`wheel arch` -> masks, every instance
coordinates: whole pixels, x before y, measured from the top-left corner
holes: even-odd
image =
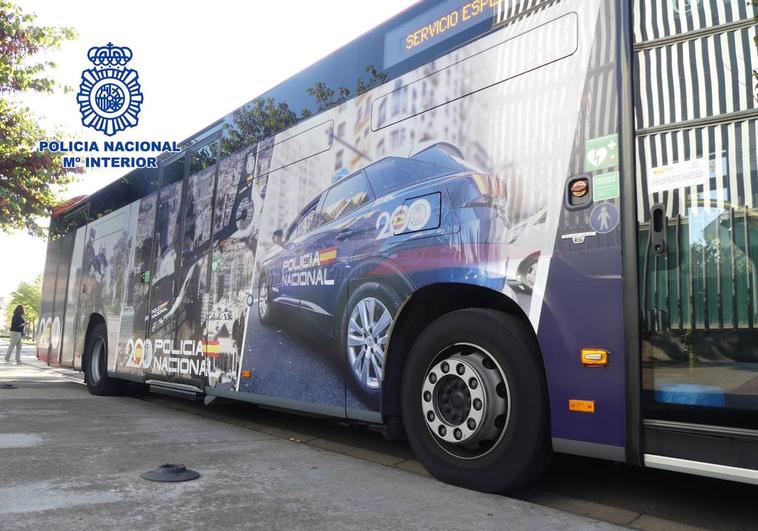
[[[341,332],[340,325],[351,293],[358,289],[363,283],[376,282],[386,285],[396,292],[405,303],[414,291],[414,284],[404,270],[392,260],[378,256],[372,256],[363,260],[352,268],[348,277],[341,285],[338,290],[335,301],[334,315],[339,316],[335,321],[332,333],[337,338]]]
[[[541,253],[540,251],[535,251],[523,259],[520,263],[518,267],[518,271],[517,271],[519,275],[524,275],[528,267],[531,263],[535,263],[539,260]]]
[[[527,316],[518,304],[507,295],[488,288],[474,285],[455,283],[430,284],[418,290],[405,300],[399,311],[392,328],[385,364],[381,400],[381,413],[385,423],[388,438],[401,437],[403,432],[401,414],[401,381],[406,358],[416,337],[434,320],[450,312],[471,308],[479,308],[500,311],[518,318],[524,322],[533,339],[545,383],[545,389],[547,393],[547,384],[544,360],[536,333]]]

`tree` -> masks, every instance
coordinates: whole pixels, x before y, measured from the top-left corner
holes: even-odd
[[[37,54],[59,47],[63,41],[76,38],[73,29],[34,25],[35,15],[24,12],[10,1],[0,0],[0,231],[7,232],[25,228],[31,235],[41,236],[45,233],[36,218],[48,216],[59,201],[57,191],[72,181],[74,171],[63,167],[61,154],[39,153],[36,149],[36,141],[52,136],[45,131],[29,108],[20,105],[11,98],[25,92],[52,93],[56,88],[55,81],[48,75],[48,71],[56,66],[53,62],[36,59]]]
[[[230,154],[253,145],[280,132],[297,123],[298,118],[295,112],[290,109],[286,102],[278,103],[272,98],[260,98],[248,104],[234,112],[232,117],[233,125],[227,126],[227,133],[222,143],[222,154]]]
[[[22,305],[25,311],[24,318],[27,323],[27,331],[31,330],[34,331],[39,318],[40,303],[41,299],[42,279],[41,274],[32,282],[21,282],[17,287],[10,295],[6,309],[5,321],[9,326],[13,312],[17,305]]]
[[[225,125],[226,133],[222,142],[222,155],[227,155],[251,146],[275,135],[312,116],[314,111],[308,108],[302,110],[300,116],[292,110],[287,102],[277,102],[273,97],[255,99],[233,113],[231,122]],[[354,92],[345,87],[339,87],[336,91],[330,88],[323,82],[317,82],[305,92],[315,100],[315,112],[321,113],[348,100],[353,92],[359,96],[386,81],[387,75],[370,64],[365,70],[370,76],[367,81],[360,77],[356,80]]]
[[[317,112],[322,112],[347,101],[351,96],[351,90],[346,87],[341,87],[336,91],[330,88],[323,82],[318,82],[306,90],[307,94],[315,99]],[[360,76],[356,81],[355,94],[360,95],[378,86],[386,81],[387,74],[378,70],[374,65],[368,65],[365,70],[372,76],[366,81]]]

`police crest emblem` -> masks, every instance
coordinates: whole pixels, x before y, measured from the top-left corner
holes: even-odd
[[[95,67],[83,71],[77,99],[82,117],[82,125],[101,131],[109,136],[138,124],[138,117],[143,99],[137,71],[124,66],[132,59],[132,50],[127,47],[120,47],[108,42],[106,46],[90,48],[87,55]]]

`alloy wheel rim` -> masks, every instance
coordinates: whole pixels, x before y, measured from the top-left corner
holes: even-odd
[[[493,356],[480,346],[468,343],[457,343],[444,349],[434,358],[426,372],[421,390],[421,408],[424,420],[435,442],[446,452],[458,458],[473,459],[483,457],[493,449],[506,433],[510,414],[511,395],[507,379],[501,366]]]
[[[380,389],[383,376],[383,371],[390,326],[392,322],[392,315],[385,305],[378,299],[373,297],[366,297],[358,302],[353,309],[348,322],[347,333],[347,347],[348,361],[353,374],[361,384],[369,389]]]

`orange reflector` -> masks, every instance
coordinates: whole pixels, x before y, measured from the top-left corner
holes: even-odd
[[[571,411],[589,413],[595,413],[595,400],[579,400],[569,399],[569,410]]]
[[[570,188],[571,194],[575,197],[580,198],[586,195],[588,191],[589,187],[587,179],[581,179],[571,183]]]
[[[243,370],[241,373],[241,376],[245,378],[249,378],[251,375],[251,371],[247,370]]]
[[[610,352],[604,349],[590,348],[586,348],[581,350],[581,361],[584,366],[604,366],[608,364],[609,353]]]

